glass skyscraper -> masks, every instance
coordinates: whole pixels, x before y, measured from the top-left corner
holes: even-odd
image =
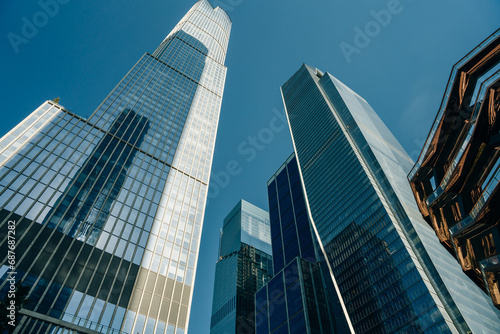
[[[241,334],[246,333],[251,334],[255,333],[255,301],[254,296],[256,291],[266,283],[272,275],[271,239],[270,235],[269,214],[265,211],[241,199],[224,220],[220,244],[219,259],[216,266],[210,334]]]
[[[146,53],[126,75],[90,117],[86,119],[48,100],[0,140],[0,246],[3,261],[0,270],[0,296],[4,301],[10,286],[7,279],[15,276],[16,283],[29,287],[23,308],[17,314],[16,333],[185,333],[187,329],[209,178],[226,72],[224,63],[231,26],[230,18],[220,7],[214,8],[207,0],[201,0],[195,4],[152,54]],[[15,225],[15,273],[7,265],[8,228]]]
[[[281,88],[295,152],[304,189],[306,204],[319,245],[327,261],[330,276],[339,297],[351,331],[358,333],[469,333],[496,333],[500,327],[500,313],[492,304],[488,296],[467,278],[451,255],[441,246],[433,231],[420,215],[406,177],[414,163],[365,100],[328,73],[303,65]]]
[[[308,215],[296,158],[293,153],[271,178],[268,182],[268,191],[274,271],[274,276],[267,285],[256,293],[256,334],[314,334],[341,333],[349,330],[332,284],[327,285],[330,281],[324,279],[324,274],[329,272],[323,258],[318,250],[317,242]]]

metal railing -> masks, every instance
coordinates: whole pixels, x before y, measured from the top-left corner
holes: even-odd
[[[87,320],[68,313],[65,313],[55,309],[51,309],[46,313],[40,313],[32,310],[29,308],[22,307],[19,311],[20,314],[36,319],[40,321],[52,324],[59,327],[78,331],[84,333],[120,334],[129,334],[98,323],[94,321]],[[25,306],[29,306],[29,304]]]
[[[116,329],[111,328],[111,327],[100,324],[96,322],[81,318],[67,313],[63,313],[62,320],[70,323],[74,325],[82,327],[87,328],[94,331],[105,334],[126,334],[126,333]]]
[[[426,200],[427,206],[431,205],[437,198],[443,194],[444,190],[447,186],[455,170],[458,163],[462,158],[464,153],[475,130],[477,123],[477,118],[480,110],[483,103],[484,96],[486,95],[486,90],[493,84],[500,79],[500,70],[498,70],[484,81],[481,84],[479,92],[473,111],[471,115],[469,128],[465,139],[459,151],[456,155],[450,166],[447,171],[440,184],[434,191]]]
[[[495,165],[494,170],[490,176],[485,182],[486,185],[479,199],[467,217],[458,222],[456,225],[449,229],[451,236],[455,236],[460,233],[466,230],[474,225],[475,220],[484,207],[484,206],[495,189],[498,185],[500,180],[500,158]]]

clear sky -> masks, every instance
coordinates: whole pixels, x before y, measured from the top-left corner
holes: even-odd
[[[288,127],[281,123],[284,113],[279,88],[304,62],[334,75],[367,100],[412,157],[416,159],[438,110],[452,66],[500,26],[500,2],[496,0],[467,1],[463,0],[373,0],[369,1],[315,0],[260,1],[252,0],[223,0],[212,3],[221,5],[231,16],[233,26],[226,63],[228,70],[212,172],[218,178],[211,181],[210,197],[206,212],[190,324],[190,333],[208,333],[209,329],[213,284],[219,232],[224,217],[241,198],[267,210],[266,182],[292,151]],[[156,47],[195,2],[175,0],[107,0],[60,0],[59,8],[49,7],[50,15],[41,14],[43,7],[38,1],[0,1],[0,98],[4,104],[1,112],[0,135],[4,134],[46,100],[59,97],[62,105],[76,113],[88,116],[143,54],[154,51]],[[35,22],[39,25],[30,31],[28,25]],[[231,161],[229,168],[234,175],[225,174]]]

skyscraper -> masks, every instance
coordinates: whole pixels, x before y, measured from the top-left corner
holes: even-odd
[[[325,280],[323,275],[328,272],[317,246],[316,236],[313,231],[308,215],[296,158],[293,153],[271,178],[268,182],[268,192],[271,227],[274,273],[273,277],[267,285],[256,293],[256,334],[280,333],[323,334],[348,331],[348,327],[341,310],[340,304],[332,286],[327,284],[330,277]],[[332,293],[327,292],[329,287]]]
[[[500,168],[499,134],[500,127],[498,102],[500,98],[500,28],[459,61],[453,68],[441,106],[424,146],[423,150],[409,175],[409,179],[419,208],[426,221],[432,226],[441,242],[450,252],[454,253],[464,272],[470,277],[483,289],[488,292],[497,308],[500,308]]]
[[[322,251],[327,260],[331,278],[340,299],[352,332],[360,333],[427,332],[431,333],[472,332],[495,333],[500,327],[500,314],[485,294],[465,276],[450,254],[440,245],[431,228],[421,218],[406,178],[413,162],[365,100],[328,73],[303,65],[282,87],[282,93],[309,214]]]
[[[241,199],[224,220],[223,228],[221,236],[219,259],[216,266],[210,334],[226,334],[230,333],[241,334],[247,333],[251,334],[255,333],[254,315],[255,307],[254,293],[265,284],[272,275],[272,263],[270,239],[269,214],[265,211]]]
[[[224,63],[231,26],[230,18],[220,7],[213,8],[207,0],[201,0],[195,4],[152,54],[146,52],[90,117],[86,119],[51,101],[46,102],[0,140],[0,225],[2,258],[0,296],[4,301],[10,287],[6,279],[14,275],[17,282],[29,287],[24,306],[16,315],[17,332],[53,333],[60,329],[89,333],[185,333],[188,321],[209,178],[226,72]],[[15,276],[7,266],[8,224],[16,227]]]

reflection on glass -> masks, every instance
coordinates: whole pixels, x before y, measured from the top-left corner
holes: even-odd
[[[42,223],[81,241],[88,239],[87,243],[94,244],[110,212],[111,207],[124,183],[127,172],[137,152],[134,148],[141,144],[149,127],[149,122],[145,117],[138,115],[132,110],[125,109],[115,119],[108,132],[101,140],[85,162],[62,196],[58,200],[47,216],[49,220]]]

